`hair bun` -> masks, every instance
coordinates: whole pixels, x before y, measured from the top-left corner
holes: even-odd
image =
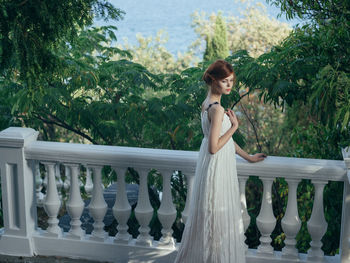
[[[206,84],[210,85],[212,83],[213,79],[211,75],[207,72],[207,69],[204,74],[202,79],[204,80]]]
[[[234,81],[236,81],[236,76],[233,69],[232,65],[226,61],[221,59],[220,59],[218,60],[217,60],[209,66],[203,75],[202,79],[204,80],[207,85],[211,86],[213,83],[225,78],[233,74],[234,78]]]

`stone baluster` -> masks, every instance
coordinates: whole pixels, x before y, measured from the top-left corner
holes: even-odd
[[[152,246],[152,238],[149,234],[150,228],[148,226],[152,218],[154,211],[150,203],[147,183],[148,171],[143,169],[139,171],[140,181],[137,205],[135,209],[135,215],[140,225],[138,230],[140,233],[136,240],[136,244],[147,246]]]
[[[346,263],[350,260],[350,225],[349,221],[350,215],[350,163],[350,146],[349,146],[342,149],[342,153],[345,165],[346,172],[346,176],[344,182],[343,199],[342,208],[341,231],[340,241],[339,248],[341,258],[339,262]]]
[[[282,258],[297,259],[298,257],[298,251],[296,247],[296,236],[299,231],[301,226],[301,222],[298,214],[297,199],[297,188],[300,181],[299,179],[286,179],[288,186],[288,201],[286,211],[284,216],[281,222],[283,231],[286,236],[285,242],[284,240],[285,246],[282,250]]]
[[[97,241],[104,241],[106,234],[104,230],[104,225],[103,220],[107,211],[107,204],[104,199],[103,193],[102,182],[102,166],[88,166],[86,170],[90,170],[90,177],[91,175],[91,168],[93,171],[93,184],[92,197],[89,206],[88,205],[90,215],[94,219],[93,230],[90,239]]]
[[[85,190],[88,195],[92,195],[91,194],[93,190],[93,185],[91,173],[91,168],[87,167],[86,168],[86,180],[84,188]],[[101,184],[102,180],[100,183]]]
[[[256,219],[257,226],[261,234],[260,241],[261,243],[258,248],[257,252],[260,254],[273,254],[273,248],[270,244],[272,240],[270,236],[276,225],[276,220],[273,213],[272,204],[272,196],[271,192],[273,180],[273,178],[262,178],[263,186],[263,192],[262,203],[259,215]]]
[[[162,197],[161,204],[158,210],[158,218],[162,225],[162,231],[161,229],[162,236],[159,241],[158,246],[168,247],[175,248],[175,242],[172,236],[173,231],[172,226],[176,219],[176,210],[173,203],[171,188],[171,182],[172,171],[168,170],[162,170],[161,172],[163,179],[163,192]]]
[[[245,188],[248,177],[249,176],[240,176],[239,179],[240,197],[242,213],[242,215],[244,226],[244,230],[246,231],[250,223],[250,217],[247,210],[246,197],[245,192]]]
[[[61,190],[63,186],[63,182],[61,177],[60,168],[60,164],[57,163],[55,167],[55,173],[56,181],[56,185],[60,199],[62,199],[62,195]]]
[[[71,227],[67,236],[67,237],[75,239],[81,239],[83,236],[83,231],[81,227],[81,221],[80,219],[83,212],[84,207],[84,203],[81,197],[80,190],[78,175],[79,175],[79,164],[73,164],[69,163],[64,165],[68,165],[71,171],[70,178],[70,189],[69,198],[66,205],[68,213],[71,218],[70,223]]]
[[[324,253],[321,249],[322,245],[322,241],[321,240],[323,236],[326,232],[328,224],[327,223],[324,216],[323,195],[323,191],[324,187],[327,183],[327,181],[315,180],[311,180],[315,187],[315,191],[314,202],[311,216],[307,224],[308,231],[310,234],[312,240],[310,244],[311,246],[310,250],[308,251],[308,255],[307,259],[311,261],[318,262],[324,262]]]
[[[115,167],[113,168],[117,174],[117,186],[116,199],[115,203],[113,207],[113,212],[114,216],[118,223],[117,228],[118,232],[115,237],[115,243],[128,243],[133,237],[127,232],[128,228],[127,223],[131,213],[131,207],[127,198],[126,190],[125,177],[126,168]]]
[[[186,176],[187,186],[187,191],[185,207],[182,213],[182,218],[185,225],[189,214],[190,208],[190,201],[192,197],[193,189],[194,179],[194,174],[190,175],[188,175]]]
[[[246,197],[245,190],[246,182],[248,178],[248,176],[239,176],[239,182],[240,196],[241,206],[242,216],[244,227],[244,231],[246,231],[250,223],[250,217],[247,210]],[[248,246],[249,245],[245,244],[246,250],[248,250]]]
[[[48,236],[59,237],[62,235],[62,231],[58,224],[59,220],[57,218],[61,204],[58,193],[56,183],[55,173],[55,169],[56,163],[52,162],[42,162],[45,166],[48,178],[47,183],[46,195],[44,199],[44,208],[49,218],[48,221],[48,226],[47,231],[44,235]]]
[[[43,185],[43,181],[41,177],[39,163],[39,161],[33,161],[33,172],[35,176],[35,182],[36,196],[37,206],[39,207],[43,207],[44,198],[44,194],[41,192]]]
[[[44,175],[43,183],[42,183],[45,188],[45,191],[47,191],[46,188],[47,190],[48,178],[48,172],[46,171],[45,170]]]
[[[63,187],[66,192],[68,191],[70,187],[71,175],[71,169],[67,166],[65,166],[65,180],[63,186]]]

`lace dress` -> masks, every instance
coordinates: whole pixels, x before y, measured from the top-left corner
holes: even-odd
[[[242,218],[235,155],[235,146],[232,137],[216,154],[210,154],[208,150],[208,139],[210,126],[210,122],[208,118],[208,109],[201,114],[201,122],[204,135],[199,152],[196,168],[194,186],[192,198],[190,201],[190,213],[186,223],[178,253],[174,263],[245,263],[244,227]],[[232,126],[228,116],[224,114],[220,137]]]

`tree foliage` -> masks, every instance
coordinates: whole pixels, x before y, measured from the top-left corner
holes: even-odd
[[[328,158],[341,158],[339,145],[345,146],[349,144],[349,100],[348,85],[349,81],[348,64],[348,56],[344,56],[338,46],[344,44],[335,42],[333,37],[328,38],[324,28],[313,26],[305,26],[296,30],[280,46],[276,46],[273,50],[246,64],[241,68],[240,81],[247,86],[260,90],[265,102],[271,102],[278,106],[285,106],[289,107],[296,103],[301,103],[306,105],[303,112],[304,119],[309,118],[315,122],[318,122],[329,129],[334,131],[333,143],[325,147],[336,147],[338,152],[337,156],[328,156]],[[249,60],[248,55],[242,55],[240,59]]]
[[[281,8],[282,13],[289,19],[296,17],[306,20],[311,20],[316,23],[321,24],[327,20],[342,19],[349,20],[349,14],[350,4],[348,1],[336,0],[330,0],[332,1],[324,0],[311,1],[309,0],[299,0],[295,1],[283,0],[267,0],[267,2],[277,6]]]
[[[71,41],[76,37],[80,29],[92,24],[94,16],[101,17],[107,19],[109,18],[117,20],[121,18],[122,11],[116,8],[110,3],[104,0],[64,0],[56,2],[52,1],[27,0],[21,1],[1,0],[0,5],[0,40],[1,44],[0,53],[0,73],[17,75],[18,78],[24,81],[29,88],[41,87],[41,84],[37,80],[45,77],[46,74],[52,74],[60,64],[52,51],[58,47],[61,40],[65,38]]]
[[[276,74],[282,73],[274,87],[265,93],[275,102],[280,98],[290,105],[295,102],[302,102],[308,106],[308,115],[333,132],[333,143],[342,146],[347,146],[350,142],[349,136],[350,126],[350,95],[349,90],[350,72],[349,61],[350,50],[348,44],[350,40],[350,4],[346,1],[312,1],[302,0],[292,1],[270,1],[282,8],[288,18],[297,17],[310,19],[309,23],[295,30],[291,36],[279,47],[262,59],[261,63],[267,60],[273,65],[280,65],[279,73],[275,67]]]
[[[255,58],[269,51],[274,46],[281,43],[289,34],[292,30],[288,24],[280,22],[273,18],[269,17],[264,7],[258,4],[257,5],[249,6],[240,13],[240,16],[223,16],[222,18],[226,21],[228,46],[231,53],[235,53],[240,50],[244,50],[248,51],[249,55]],[[203,53],[202,44],[205,40],[207,34],[213,35],[216,25],[217,14],[213,13],[209,15],[205,13],[194,12],[192,16],[192,26],[199,37],[192,45],[193,48],[198,50]]]
[[[132,57],[131,61],[138,63],[144,66],[151,72],[157,74],[164,73],[179,73],[189,67],[195,65],[199,62],[197,57],[195,56],[194,51],[190,49],[183,53],[178,52],[176,56],[166,49],[165,45],[168,39],[166,32],[160,29],[155,37],[150,36],[146,37],[140,34],[136,35],[137,40],[137,44],[133,45],[129,45],[127,38],[124,38],[123,44],[116,45],[121,49],[130,51]],[[116,56],[111,59],[116,60],[121,59],[121,56]]]
[[[212,61],[218,59],[222,59],[226,58],[229,54],[228,44],[227,39],[227,32],[226,23],[220,13],[216,18],[215,27],[215,28],[213,36],[209,34],[206,35],[206,49],[204,55],[204,60],[207,61]]]

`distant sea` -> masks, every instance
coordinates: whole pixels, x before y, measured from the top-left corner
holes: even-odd
[[[246,8],[247,2],[252,4],[252,1],[245,1],[244,5],[242,2],[235,0],[122,0],[124,1],[111,0],[110,2],[116,7],[126,12],[122,21],[109,21],[109,24],[115,25],[118,29],[116,33],[118,39],[118,43],[123,43],[123,38],[127,38],[129,44],[136,44],[136,34],[140,33],[144,36],[155,36],[159,30],[163,30],[167,32],[168,36],[168,42],[164,45],[171,53],[175,55],[179,52],[185,52],[191,44],[197,38],[196,34],[191,26],[191,14],[196,11],[203,12],[207,14],[216,13],[221,10],[224,16],[229,15],[240,17],[240,10],[242,11]],[[268,15],[280,21],[285,22],[293,26],[299,22],[298,20],[287,21],[283,15],[279,18],[276,16],[281,12],[279,8],[269,5],[265,2],[260,2],[266,6]],[[100,21],[96,21],[95,25],[101,25],[105,23]]]

